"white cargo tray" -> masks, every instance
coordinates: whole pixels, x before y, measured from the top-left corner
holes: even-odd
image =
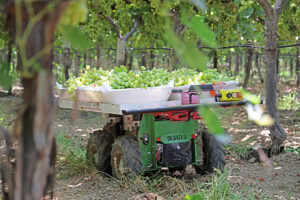
[[[167,86],[163,86],[163,87],[141,88],[116,89],[108,90],[102,90],[76,89],[75,92],[74,98],[70,95],[68,93],[66,89],[59,89],[57,93],[60,97],[60,99],[70,100],[74,100],[82,102],[92,102],[101,103],[108,102],[116,104],[150,104],[154,102],[159,102],[167,101],[171,93],[172,87]]]
[[[71,100],[61,99],[59,101],[59,107],[63,108],[83,110],[86,111],[98,112],[105,113],[121,115],[136,114],[142,113],[163,112],[167,111],[184,110],[196,110],[199,106],[203,105],[212,106],[219,106],[224,107],[240,105],[243,105],[247,102],[245,101],[219,102],[215,102],[205,103],[205,102],[198,104],[181,105],[181,101],[169,101],[159,102],[144,104],[118,104],[106,103],[84,102],[79,101],[75,102]]]

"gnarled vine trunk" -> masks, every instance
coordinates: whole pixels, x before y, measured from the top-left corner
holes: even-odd
[[[212,68],[217,69],[218,67],[218,60],[217,51],[214,51],[213,58],[213,65],[214,67]]]
[[[265,82],[266,98],[266,102],[267,112],[271,115],[275,122],[270,128],[270,135],[272,140],[271,153],[280,153],[280,147],[283,142],[286,138],[286,133],[279,123],[278,119],[277,98],[277,67],[278,48],[277,44],[278,24],[279,19],[280,15],[286,4],[288,0],[277,0],[273,8],[269,1],[265,0],[255,0],[263,7],[265,14],[265,55],[266,73]]]
[[[96,67],[98,70],[101,66],[101,59],[102,55],[101,48],[100,46],[97,46],[97,54]]]
[[[272,146],[272,150],[274,153],[279,152],[279,148],[281,144],[282,144],[286,137],[286,133],[279,124],[278,120],[277,99],[277,58],[278,54],[277,45],[277,24],[278,22],[273,19],[275,18],[271,18],[266,17],[265,23],[266,21],[265,40],[266,44],[265,49],[265,55],[266,75],[265,80],[266,80],[265,84],[266,96],[266,104],[267,110],[272,117],[275,121],[274,125],[270,129],[272,141],[273,142]]]
[[[117,46],[117,50],[116,63],[117,66],[124,65],[125,65],[125,61],[126,49],[125,47],[126,41],[122,40],[123,39],[118,38]]]
[[[79,52],[75,51],[75,76],[78,77],[79,75],[79,68],[81,64],[81,54],[80,56]]]
[[[290,57],[290,76],[293,76],[294,69],[293,65],[294,63],[293,62],[293,58],[290,54],[289,59]]]
[[[247,87],[249,80],[252,63],[253,51],[253,49],[252,48],[248,48],[247,59],[247,60],[245,64],[245,79],[243,84],[243,88],[247,88]]]
[[[235,61],[234,76],[237,76],[239,73],[239,69],[240,59],[240,55],[238,54],[237,53]]]
[[[172,10],[171,15],[172,21],[174,22],[173,26],[173,30],[176,35],[180,38],[182,38],[184,32],[186,28],[186,26],[185,25],[181,23],[180,18],[180,13],[178,8],[176,8]],[[176,54],[174,50],[172,50],[172,57],[171,65],[168,64],[168,69],[171,71],[180,67],[180,59]]]
[[[257,69],[259,77],[261,83],[265,82],[264,81],[263,77],[261,73],[261,66],[259,64],[259,55],[260,54],[256,53],[255,58],[255,65]]]
[[[107,16],[105,17],[112,26],[117,35],[118,39],[117,44],[117,50],[116,55],[117,53],[116,64],[117,66],[124,65],[126,65],[126,43],[131,36],[136,32],[140,22],[140,19],[135,19],[134,25],[133,26],[129,32],[125,35],[122,35],[120,29],[119,25],[115,22],[114,21],[110,16]]]
[[[63,59],[64,69],[65,81],[69,80],[70,75],[69,74],[69,70],[71,69],[72,61],[70,57],[70,48],[69,46],[63,49]]]
[[[228,72],[231,76],[232,74],[232,68],[231,70],[232,66],[231,68],[232,62],[231,54],[230,51],[228,55],[227,56],[228,68]]]

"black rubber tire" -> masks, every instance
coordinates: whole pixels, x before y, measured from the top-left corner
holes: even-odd
[[[203,148],[202,147],[203,153],[203,165],[201,166],[194,166],[196,173],[204,175],[204,174],[208,174],[213,173],[215,169],[219,169],[222,172],[224,172],[225,162],[225,152],[224,145],[218,142],[213,135],[207,132],[207,130],[203,130],[202,132],[202,136]]]
[[[117,138],[112,147],[111,159],[112,173],[112,174],[115,178],[120,179],[124,176],[125,176],[131,173],[134,173],[138,175],[142,173],[143,171],[143,167],[141,157],[141,151],[140,151],[138,142],[134,136],[128,135],[124,135],[126,136],[121,136]]]
[[[87,152],[86,156],[87,160],[95,165],[99,171],[105,172],[107,173],[111,173],[111,166],[110,162],[111,158],[111,152],[113,141],[113,136],[106,131],[102,130],[104,131],[96,131],[92,133],[91,133],[87,146]],[[95,156],[97,156],[97,161],[95,160]]]

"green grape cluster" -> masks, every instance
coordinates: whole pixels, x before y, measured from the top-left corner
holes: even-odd
[[[137,72],[131,71],[127,72],[126,66],[122,71],[122,65],[121,67],[114,70],[110,79],[110,86],[114,89],[136,88],[141,88],[156,87],[164,85],[167,85],[170,80],[169,72],[165,69],[158,69],[154,68],[151,70],[146,70],[146,68],[145,67],[141,67],[140,71],[135,71]]]
[[[170,73],[171,79],[175,80],[174,81],[174,85],[177,86],[181,86],[191,84],[196,84],[198,82],[199,72],[198,72],[194,70],[185,68],[181,68],[174,71]]]
[[[181,86],[191,84],[198,84],[213,83],[217,82],[224,81],[234,80],[234,77],[230,77],[223,73],[219,73],[216,69],[207,69],[203,72],[198,72],[194,70],[185,68],[182,68],[175,71],[171,72],[171,77],[174,81],[175,86]]]
[[[63,14],[60,19],[60,24],[65,25],[72,25],[74,26],[81,22],[85,22],[87,18],[88,10],[85,0],[77,0],[75,1],[71,1],[68,6],[65,10]]]
[[[220,73],[216,70],[218,69],[208,69],[204,71],[202,76],[198,83],[200,84],[205,83],[213,83],[223,81],[227,81],[234,80],[234,77],[230,77],[226,74],[224,73]]]
[[[108,75],[109,77],[109,71],[101,69],[95,69],[97,68],[92,69],[88,68],[90,67],[88,66],[83,74],[79,77],[73,77],[71,78],[66,82],[67,86],[68,93],[72,95],[74,94],[75,89],[79,87],[80,86],[102,86],[103,83],[105,83],[109,84]]]
[[[174,71],[170,72],[166,69],[160,68],[153,68],[152,70],[148,70],[142,66],[139,70],[135,71],[128,71],[125,66],[116,67],[111,71],[100,69],[91,69],[88,65],[85,71],[80,77],[68,79],[67,84],[69,94],[74,94],[75,89],[80,86],[102,86],[104,83],[108,85],[113,89],[140,88],[156,87],[166,85],[173,79],[175,87],[191,84],[195,84],[212,83],[222,81],[227,81],[235,79],[226,75],[227,74],[218,73],[216,69],[208,69],[205,71],[200,73],[194,70],[185,68],[181,68]]]

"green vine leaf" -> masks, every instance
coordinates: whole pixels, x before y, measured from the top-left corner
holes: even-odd
[[[254,10],[254,8],[252,7],[249,8],[240,12],[240,16],[247,19],[253,14]]]
[[[74,26],[70,25],[61,25],[60,27],[59,25],[59,30],[61,33],[64,39],[68,41],[72,47],[77,48],[80,50],[83,50],[89,48],[92,44],[91,40],[78,28]]]

